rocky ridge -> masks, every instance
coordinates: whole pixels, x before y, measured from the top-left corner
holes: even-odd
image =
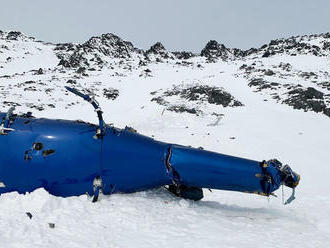
[[[98,37],[93,37],[84,43],[82,44],[75,44],[69,43],[61,44],[57,44],[54,50],[60,60],[59,64],[67,68],[101,68],[106,65],[108,59],[122,59],[127,60],[132,58],[135,54],[139,54],[142,52],[137,48],[135,48],[131,42],[125,41],[119,37],[113,34],[107,33],[109,34],[104,34]]]
[[[205,70],[210,63],[219,63],[219,67],[225,63],[230,63],[237,66],[237,71],[232,75],[245,78],[248,86],[257,93],[267,96],[279,103],[288,105],[296,109],[301,109],[305,111],[312,111],[330,116],[330,72],[328,67],[321,65],[319,70],[308,70],[300,68],[293,62],[285,61],[294,58],[301,60],[307,58],[314,61],[330,56],[330,33],[300,36],[273,40],[257,49],[253,48],[244,51],[236,48],[228,48],[223,44],[213,40],[209,41],[199,54],[185,51],[173,52],[168,51],[159,41],[146,50],[139,49],[130,42],[110,33],[94,37],[81,44],[66,43],[62,44],[54,44],[37,41],[33,38],[16,31],[6,32],[0,31],[0,94],[4,97],[3,106],[8,106],[13,103],[6,98],[7,94],[17,87],[23,91],[17,95],[23,96],[23,92],[38,92],[51,95],[55,88],[50,85],[56,85],[60,87],[70,79],[77,81],[92,78],[103,70],[113,78],[125,77],[137,71],[139,76],[143,78],[149,78],[154,76],[154,71],[150,68],[158,64],[166,64],[177,71],[181,67],[188,67],[193,70]],[[222,99],[221,107],[234,107],[236,104],[222,104],[227,100],[238,96],[226,96],[226,91],[209,87],[207,80],[199,80],[198,86],[189,84],[166,90],[153,97],[152,101],[164,106],[169,110],[176,112],[186,112],[196,114],[200,114],[206,111],[200,109],[198,105],[217,104],[211,100],[214,95]],[[117,89],[104,85],[97,94],[105,97],[109,100],[116,100],[120,93]],[[96,92],[101,83],[96,81],[82,87]],[[47,104],[27,103],[41,111],[48,107]],[[22,61],[28,69],[16,70],[16,63]],[[48,64],[41,60],[45,57],[45,51],[51,58],[52,64]],[[172,97],[176,97],[180,100],[174,105],[167,100]],[[37,54],[40,61],[34,63]],[[187,97],[188,92],[195,97]],[[270,56],[276,60],[269,60]]]

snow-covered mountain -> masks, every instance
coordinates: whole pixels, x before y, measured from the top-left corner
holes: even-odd
[[[216,41],[209,41],[199,54],[186,51],[168,51],[159,41],[145,51],[113,34],[105,34],[92,38],[81,44],[53,44],[37,40],[18,32],[0,32],[0,111],[5,112],[11,106],[15,106],[18,113],[30,111],[37,117],[72,119],[96,122],[96,115],[88,104],[66,92],[63,86],[70,85],[96,96],[103,109],[105,120],[119,127],[130,126],[142,133],[163,141],[178,143],[257,160],[276,158],[291,165],[303,178],[297,189],[297,198],[290,206],[282,206],[281,191],[277,199],[233,192],[215,191],[204,191],[205,197],[200,203],[176,198],[163,189],[158,189],[126,195],[103,196],[100,202],[93,204],[85,196],[62,199],[51,196],[42,189],[26,195],[11,194],[0,195],[0,243],[5,247],[150,247],[156,246],[189,247],[328,247],[330,243],[330,198],[328,193],[330,170],[328,165],[330,142],[330,33],[278,39],[260,47],[244,51],[236,48],[229,48]],[[25,212],[29,212],[34,216],[29,220]],[[49,228],[48,223],[55,223],[55,228]]]

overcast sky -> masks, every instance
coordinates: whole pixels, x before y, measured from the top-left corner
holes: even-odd
[[[173,51],[178,50],[200,51],[209,39],[214,39],[230,47],[236,47],[244,49],[260,46],[274,38],[289,37],[293,35],[330,32],[330,0],[161,0],[51,0],[2,0],[0,7],[0,30],[17,30],[45,41],[57,42],[82,42],[93,36],[105,33],[114,33],[126,40],[131,41],[135,46],[146,49],[157,41],[162,42],[166,48]]]

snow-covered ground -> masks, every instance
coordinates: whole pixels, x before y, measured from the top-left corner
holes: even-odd
[[[145,65],[139,65],[139,54],[128,62],[123,63],[115,58],[106,60],[114,63],[95,70],[87,70],[85,74],[77,73],[75,69],[58,66],[59,60],[54,52],[55,45],[42,43],[29,39],[10,40],[3,38],[0,42],[0,111],[5,112],[12,105],[16,105],[16,112],[33,111],[33,116],[66,119],[80,119],[96,123],[96,115],[88,104],[65,91],[64,87],[70,79],[76,81],[75,87],[89,89],[99,101],[103,109],[105,121],[119,127],[131,126],[141,133],[163,141],[177,143],[256,160],[276,158],[289,165],[302,176],[296,191],[296,200],[289,205],[282,205],[282,190],[277,191],[278,198],[233,192],[204,190],[204,197],[199,203],[178,198],[162,188],[131,194],[116,194],[109,196],[102,196],[100,201],[94,204],[87,196],[64,198],[54,197],[41,188],[27,195],[20,195],[14,192],[0,195],[0,247],[190,247],[330,247],[330,196],[328,191],[330,186],[330,118],[321,112],[297,110],[272,97],[274,92],[281,97],[286,97],[288,86],[254,92],[255,88],[248,86],[251,78],[259,77],[282,84],[299,84],[303,87],[314,87],[325,94],[324,99],[326,105],[330,89],[319,87],[319,83],[330,81],[330,63],[329,56],[275,54],[271,57],[252,56],[241,59],[211,63],[199,56],[188,59],[188,63],[177,64],[178,60],[165,59],[161,62],[152,60]],[[225,107],[203,101],[193,102],[178,96],[164,96],[163,92],[176,86],[206,85],[223,89],[245,106]],[[161,105],[151,99],[159,95],[171,104],[198,109],[198,114],[170,111],[167,105]],[[105,96],[104,89],[117,90],[119,95],[113,101]],[[315,72],[319,79],[299,78],[300,72]],[[290,63],[291,69],[284,75],[278,68],[279,63]],[[241,68],[243,64],[254,65],[257,69],[248,75]],[[264,76],[260,68],[273,69],[276,75]],[[285,199],[291,193],[287,187],[284,191]],[[49,223],[54,223],[56,227],[50,228]],[[30,220],[26,212],[33,214]]]

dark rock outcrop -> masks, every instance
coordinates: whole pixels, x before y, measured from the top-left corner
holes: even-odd
[[[326,56],[330,54],[330,33],[324,33],[326,34],[312,35],[308,35],[292,37],[284,39],[284,38],[273,40],[271,40],[269,44],[266,44],[257,49],[252,48],[244,52],[244,56],[255,55],[260,55],[265,58],[279,54],[285,54],[293,56],[300,55],[304,55],[308,54],[316,56]],[[313,40],[321,39],[319,45],[315,45],[319,42],[314,43]]]
[[[127,59],[131,58],[134,53],[141,53],[141,50],[135,48],[131,42],[125,41],[119,37],[113,34],[109,33],[97,37],[93,37],[86,42],[82,44],[77,45],[69,43],[61,44],[57,44],[54,50],[60,60],[59,65],[70,68],[87,67],[87,68],[93,65],[98,67],[102,67],[106,62],[104,61],[104,57],[122,59]]]
[[[118,89],[110,88],[107,88],[103,89],[103,94],[107,99],[111,100],[115,100],[119,95],[119,91]]]
[[[161,105],[166,106],[168,110],[180,113],[183,112],[199,115],[202,111],[193,106],[187,106],[189,105],[193,105],[197,106],[201,103],[206,103],[218,105],[222,105],[224,107],[233,107],[244,106],[242,103],[235,99],[232,95],[220,88],[214,86],[202,85],[180,85],[162,92],[160,95],[159,92],[152,92],[151,95],[158,95],[151,99],[151,101],[154,101]],[[180,99],[182,99],[182,103],[178,103],[172,104],[167,99],[173,96],[179,96]]]
[[[93,37],[83,44],[81,45],[81,49],[86,53],[92,53],[96,51],[106,56],[112,57],[115,58],[130,58],[133,52],[137,52],[139,50],[134,47],[132,43],[127,41],[122,40],[121,38],[113,34],[109,33],[105,34],[100,35],[102,36],[97,37]]]
[[[191,52],[182,51],[180,52],[173,52],[173,53],[177,59],[182,59],[180,60],[184,59],[185,60],[196,56],[195,54]]]
[[[159,58],[166,59],[174,59],[174,55],[166,50],[162,43],[158,42],[153,45],[145,52],[145,56],[147,56],[147,57],[152,54]],[[160,62],[159,60],[158,62]]]
[[[329,105],[330,101],[330,95],[326,95],[322,92],[312,87],[305,88],[299,84],[281,84],[274,82],[269,82],[261,78],[257,78],[250,80],[248,86],[256,88],[256,92],[257,91],[271,90],[270,96],[278,102],[291,106],[295,109],[302,109],[305,111],[312,111],[317,113],[321,112],[330,117],[330,109]],[[279,91],[282,90],[286,90],[286,94],[280,94]],[[326,87],[328,82],[325,82]],[[321,87],[322,85],[317,84]]]
[[[149,48],[146,52],[146,54],[162,54],[166,52],[167,52],[165,48],[161,42],[157,42]]]
[[[234,97],[227,92],[220,88],[212,86],[204,85],[196,85],[194,86],[190,86],[181,88],[177,87],[176,87],[172,90],[165,91],[163,95],[168,96],[177,95],[184,99],[191,101],[206,101],[211,104],[221,105],[224,107],[232,107],[243,106],[243,104],[235,99]]]
[[[210,61],[215,61],[219,58],[223,60],[227,60],[229,57],[230,52],[229,51],[223,44],[221,44],[214,40],[210,40],[201,52],[201,56],[205,57]]]
[[[248,85],[248,86],[253,87],[254,87],[258,90],[255,91],[261,91],[267,89],[276,90],[279,85],[278,83],[273,82],[269,82],[261,78],[251,79],[250,81]]]
[[[167,110],[172,111],[178,113],[182,113],[186,112],[187,113],[194,114],[198,115],[200,111],[196,110],[196,108],[190,108],[184,105],[172,105],[168,107]]]
[[[17,37],[21,37],[24,35],[20,32],[16,31],[11,31],[9,32],[8,33],[6,39],[9,40],[16,40],[19,38]]]
[[[311,110],[318,113],[318,112],[322,112],[328,116],[330,117],[330,108],[328,108],[324,101],[324,93],[321,92],[311,87],[306,88],[308,89],[301,88],[297,88],[288,92],[289,97],[285,100],[282,102],[291,106],[295,109],[302,109],[305,111]]]

